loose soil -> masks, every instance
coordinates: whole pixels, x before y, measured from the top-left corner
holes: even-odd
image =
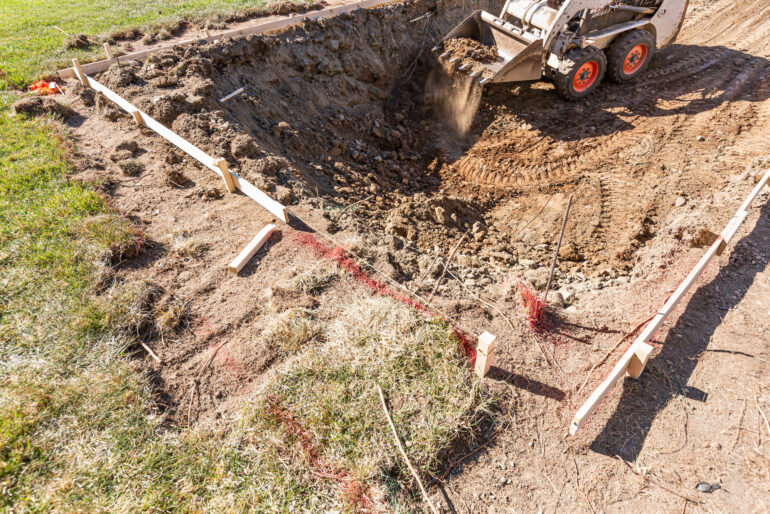
[[[362,286],[340,280],[309,298],[282,290],[305,269],[336,264],[322,259],[296,235],[310,227],[344,245],[381,271],[369,273],[427,298],[452,247],[468,233],[431,302],[472,339],[485,329],[498,335],[497,360],[488,384],[500,397],[496,425],[458,448],[455,457],[496,435],[494,440],[456,468],[434,495],[436,502],[459,511],[557,511],[568,506],[582,510],[681,510],[685,500],[658,484],[703,501],[705,510],[761,509],[770,502],[767,437],[759,409],[770,412],[767,334],[770,327],[770,210],[754,208],[730,251],[700,279],[697,288],[655,339],[656,352],[641,379],[620,385],[577,438],[564,439],[572,414],[609,370],[623,347],[587,378],[588,371],[621,336],[657,310],[725,224],[766,165],[770,83],[770,8],[761,1],[694,0],[678,43],[657,53],[645,76],[630,85],[605,84],[585,102],[565,103],[548,83],[486,86],[478,113],[462,137],[445,128],[426,95],[425,82],[434,64],[429,49],[474,8],[500,9],[485,2],[417,0],[307,23],[275,35],[251,36],[162,52],[144,62],[118,65],[98,79],[289,206],[296,219],[282,228],[238,277],[227,274],[226,265],[271,217],[243,195],[223,196],[220,181],[151,133],[140,129],[106,100],[81,92],[70,120],[80,155],[81,178],[97,181],[112,203],[145,231],[153,245],[142,256],[118,266],[114,282],[149,279],[162,291],[159,301],[184,300],[190,320],[170,336],[148,340],[165,362],[144,361],[172,424],[215,423],[231,417],[243,399],[281,369],[281,357],[266,350],[262,324],[273,312],[298,307],[319,309],[354,299]],[[543,286],[568,196],[574,195],[546,334],[534,334],[520,305],[519,282]],[[721,483],[724,488],[709,495],[693,489],[702,480]],[[246,92],[223,103],[216,100],[241,87]],[[119,171],[127,158],[137,163],[130,175]],[[615,457],[632,462],[635,474]]]

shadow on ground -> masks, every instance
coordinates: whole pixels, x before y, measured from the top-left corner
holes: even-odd
[[[742,259],[746,246],[750,245],[762,248],[770,248],[770,203],[762,207],[760,216],[750,234],[740,240],[732,251],[729,264],[721,269],[715,278],[697,289],[684,311],[668,334],[659,353],[651,359],[639,380],[626,379],[623,384],[623,392],[617,408],[601,432],[591,445],[592,451],[611,456],[618,455],[628,461],[635,461],[639,455],[656,416],[678,395],[706,402],[708,393],[686,386],[712,336],[720,325],[727,312],[741,302],[759,274],[766,268],[770,260],[766,254],[758,265]]]

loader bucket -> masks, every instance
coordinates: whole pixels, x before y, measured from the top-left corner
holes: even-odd
[[[499,57],[494,62],[476,63],[484,68],[482,82],[514,82],[534,80],[540,80],[542,73],[543,43],[539,38],[532,42],[515,33],[512,25],[484,11],[478,10],[469,16],[444,37],[444,42],[454,38],[466,38],[475,40],[487,46],[495,46]]]

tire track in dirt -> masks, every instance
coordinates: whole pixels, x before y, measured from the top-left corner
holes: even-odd
[[[659,194],[660,179],[683,185],[682,194],[699,196],[701,191],[688,189],[699,182],[690,175],[696,172],[696,163],[703,168],[703,194],[720,186],[721,174],[715,163],[734,169],[745,166],[728,157],[728,146],[744,140],[748,132],[764,133],[767,124],[757,116],[766,109],[768,93],[756,86],[766,80],[769,62],[755,54],[757,49],[765,49],[770,35],[769,6],[757,1],[744,5],[711,4],[697,6],[678,43],[662,51],[645,77],[635,83],[622,85],[606,84],[584,105],[566,104],[556,97],[548,85],[524,88],[513,98],[502,98],[499,91],[485,98],[487,120],[481,119],[478,138],[458,160],[446,166],[441,175],[466,181],[450,180],[459,190],[483,184],[503,197],[513,195],[526,213],[529,194],[535,202],[543,192],[559,189],[578,189],[582,180],[597,180],[599,198],[584,198],[588,202],[595,202],[599,223],[585,233],[586,243],[602,252],[628,256],[628,244],[648,237],[658,213],[665,214],[679,191]],[[713,46],[702,45],[701,41],[710,41]],[[677,175],[669,177],[672,168]],[[506,210],[509,217],[517,214]]]

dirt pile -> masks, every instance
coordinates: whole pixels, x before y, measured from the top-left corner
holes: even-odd
[[[476,62],[480,62],[484,63],[493,62],[498,59],[498,53],[496,45],[488,46],[478,41],[467,38],[453,38],[448,40],[444,44],[444,51],[449,53],[445,57],[447,60],[458,59],[460,64],[472,64]]]

